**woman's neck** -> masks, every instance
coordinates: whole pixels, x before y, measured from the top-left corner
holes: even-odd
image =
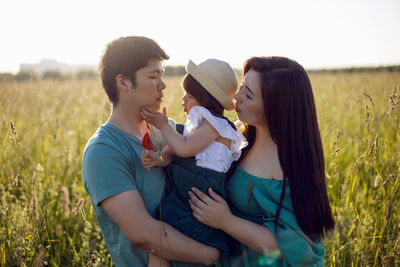
[[[255,136],[255,141],[253,147],[269,147],[272,145],[276,145],[271,136],[269,131],[268,127],[264,126],[266,127],[255,126],[256,133]]]
[[[267,127],[259,127],[255,126],[255,140],[253,145],[248,152],[243,160],[241,161],[240,166],[247,172],[258,177],[266,178],[270,179],[283,180],[283,172],[279,162],[278,149],[277,144],[273,140],[271,136]]]

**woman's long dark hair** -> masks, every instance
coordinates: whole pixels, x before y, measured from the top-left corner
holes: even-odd
[[[259,73],[265,114],[271,137],[277,145],[280,164],[283,170],[284,178],[280,200],[275,219],[275,234],[287,183],[289,184],[291,200],[295,216],[298,224],[305,234],[312,240],[320,240],[325,232],[333,228],[335,224],[329,202],[326,188],[323,149],[318,125],[313,93],[309,78],[303,67],[295,61],[282,57],[252,57],[244,63],[244,75],[251,69]],[[245,133],[249,145],[242,151],[242,155],[237,164],[244,158],[249,150],[253,146],[255,139],[255,126],[247,125]]]

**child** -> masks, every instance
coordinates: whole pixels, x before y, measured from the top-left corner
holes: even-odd
[[[183,86],[186,92],[183,99],[184,112],[188,115],[182,136],[169,124],[165,106],[162,114],[147,107],[142,110],[142,115],[146,121],[161,130],[162,134],[168,145],[161,153],[145,150],[140,157],[144,168],[150,168],[154,166],[164,167],[168,165],[166,173],[166,197],[162,200],[160,210],[161,220],[171,225],[186,235],[200,242],[220,249],[222,255],[232,254],[237,248],[238,244],[222,231],[211,228],[200,223],[193,217],[188,201],[188,192],[194,186],[206,193],[209,187],[223,196],[225,196],[226,175],[232,163],[240,157],[242,148],[246,146],[247,142],[243,135],[236,131],[235,125],[222,115],[225,108],[229,110],[235,108],[232,99],[237,89],[237,79],[234,71],[226,62],[214,59],[209,59],[198,65],[198,66],[190,60],[186,68],[188,73],[183,82]]]

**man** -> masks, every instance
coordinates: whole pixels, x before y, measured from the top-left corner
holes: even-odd
[[[141,141],[146,133],[150,134],[158,147],[163,146],[162,135],[153,127],[149,127],[139,113],[146,106],[159,110],[165,88],[165,84],[162,79],[163,71],[162,61],[169,58],[156,42],[148,38],[134,36],[120,38],[109,43],[102,57],[99,67],[103,86],[112,104],[112,110],[108,121],[98,129],[88,142],[83,155],[82,176],[84,186],[90,197],[101,230],[113,260],[116,266],[147,266],[147,253],[155,253],[165,259],[204,264],[212,264],[219,255],[218,250],[199,243],[185,236],[170,226],[153,218],[157,211],[164,189],[164,169],[155,167],[147,170],[142,167],[140,157],[142,150]],[[183,262],[176,266],[186,266]]]

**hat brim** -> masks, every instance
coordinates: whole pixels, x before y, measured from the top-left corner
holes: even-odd
[[[188,65],[187,63],[186,71],[198,81],[226,110],[230,110],[234,109],[234,104],[232,100],[225,93],[215,82],[208,78],[208,77],[193,61],[189,60]]]

